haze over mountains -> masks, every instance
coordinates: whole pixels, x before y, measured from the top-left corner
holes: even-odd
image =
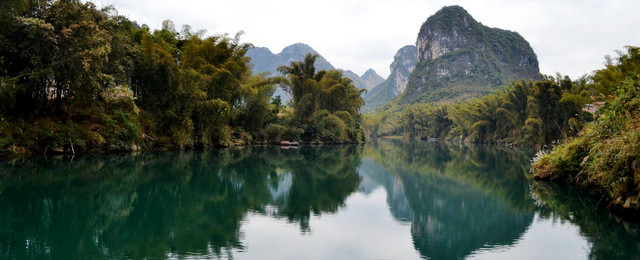
[[[387,103],[391,99],[403,93],[406,87],[410,74],[413,70],[418,60],[416,46],[412,45],[408,45],[399,50],[394,57],[394,61],[390,66],[391,73],[386,80],[365,94],[365,104],[362,110],[366,113],[374,111],[377,108]]]
[[[358,89],[368,89],[364,96],[365,104],[362,112],[371,112],[387,103],[402,106],[417,103],[448,103],[489,94],[512,81],[521,79],[530,80],[540,79],[537,57],[529,43],[516,32],[488,27],[477,21],[461,6],[449,6],[443,8],[427,19],[420,29],[415,45],[407,45],[398,50],[390,67],[391,75],[385,80],[370,68],[361,77],[349,70],[341,70],[346,77],[350,78]],[[252,59],[254,73],[268,72],[278,76],[277,67],[288,65],[293,61],[301,61],[307,53],[317,54],[316,70],[330,70],[336,68],[314,49],[304,43],[297,43],[283,49],[280,53],[275,54],[265,47],[257,47],[249,50],[246,55]],[[281,95],[286,101],[287,95],[279,88],[274,95]]]
[[[302,61],[307,53],[318,55],[315,64],[316,70],[330,70],[335,69],[324,57],[308,45],[301,43],[298,43],[285,47],[280,53],[276,54],[272,53],[267,47],[255,47],[249,50],[246,55],[251,58],[251,62],[254,66],[252,72],[257,73],[268,72],[274,75],[278,74],[277,68],[284,65],[290,65],[291,62],[296,61]]]
[[[337,69],[342,71],[345,76],[349,78],[353,81],[355,86],[359,89],[364,89],[371,90],[376,86],[384,81],[385,79],[378,75],[373,69],[369,69],[361,76],[359,76],[355,73],[349,70]]]
[[[392,73],[386,81],[366,94],[363,112],[370,112],[386,104],[401,107],[417,103],[448,103],[489,94],[515,80],[535,80],[540,79],[537,57],[528,42],[517,33],[496,28],[490,28],[479,23],[460,6],[449,6],[443,8],[427,19],[420,29],[415,46],[405,46],[397,53],[391,66]]]
[[[307,44],[301,43],[297,43],[286,47],[279,53],[275,54],[265,47],[255,47],[249,50],[246,55],[251,58],[251,62],[253,65],[253,73],[260,73],[267,72],[273,75],[280,75],[276,68],[285,65],[289,66],[292,61],[302,61],[307,53],[318,55],[315,65],[317,71],[322,70],[332,70],[336,68],[319,53]],[[374,70],[370,69],[365,72],[362,77],[349,70],[338,69],[343,72],[343,75],[351,79],[357,88],[370,90],[385,80],[378,74]],[[290,99],[283,90],[278,88],[273,96],[280,95],[284,101]]]

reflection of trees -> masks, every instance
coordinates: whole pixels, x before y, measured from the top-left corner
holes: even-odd
[[[372,157],[386,168],[392,170],[402,170],[419,174],[434,174],[442,178],[450,179],[463,184],[468,184],[482,192],[503,202],[518,211],[532,212],[535,208],[529,196],[527,173],[531,156],[529,152],[490,146],[470,146],[442,143],[431,143],[421,142],[403,143],[399,141],[385,140],[380,140],[368,148],[367,155]]]
[[[240,233],[241,221],[249,210],[264,212],[268,205],[276,205],[276,215],[298,222],[306,231],[311,213],[336,212],[349,194],[356,190],[360,179],[356,172],[360,159],[361,147],[309,148],[286,151],[273,147],[239,150],[218,150],[207,152],[161,153],[146,153],[135,156],[117,155],[94,157],[89,156],[72,159],[35,159],[0,164],[0,225],[0,258],[92,258],[160,258],[190,254],[225,255],[233,248],[243,248]],[[285,195],[273,199],[271,190],[280,185],[278,175],[282,173],[293,176]]]
[[[449,259],[462,258],[476,249],[490,245],[510,244],[521,235],[530,224],[534,213],[545,219],[557,221],[568,221],[578,226],[582,235],[591,243],[590,259],[640,259],[640,226],[622,220],[595,206],[600,198],[569,188],[527,180],[530,153],[495,147],[454,145],[437,143],[420,143],[404,144],[400,142],[380,140],[365,150],[366,155],[373,158],[390,172],[402,181],[407,198],[415,214],[412,223],[412,234],[416,248],[425,256],[435,259]]]
[[[304,159],[287,164],[286,168],[293,176],[293,184],[285,202],[277,201],[280,214],[285,216],[290,220],[298,221],[303,230],[308,230],[311,213],[318,215],[322,212],[336,212],[339,206],[343,205],[347,196],[357,190],[360,178],[356,171],[359,164],[361,147],[354,146],[340,149],[330,148],[322,148],[319,153],[317,149],[303,148],[300,152]]]
[[[555,220],[568,221],[578,226],[580,230],[581,235],[585,237],[592,246],[590,254],[590,259],[640,259],[640,245],[639,241],[640,231],[640,226],[636,223],[627,222],[610,214],[606,211],[595,207],[601,197],[590,194],[571,187],[560,187],[554,184],[539,182],[534,182],[532,188],[532,192],[537,199],[541,207],[539,211],[541,217]]]
[[[395,142],[381,140],[367,151],[367,155],[373,157],[391,173],[402,181],[407,198],[413,210],[412,234],[415,246],[424,256],[435,259],[455,259],[462,258],[475,250],[485,246],[512,244],[524,233],[533,220],[534,206],[531,199],[527,199],[528,185],[524,174],[526,170],[526,154],[513,153],[490,148],[421,143],[417,143],[402,145]]]

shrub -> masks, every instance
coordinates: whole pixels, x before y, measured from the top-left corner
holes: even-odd
[[[319,120],[318,125],[319,132],[318,133],[319,138],[324,142],[338,143],[342,143],[348,141],[347,131],[347,127],[344,121],[343,121],[338,117],[334,115],[328,115]]]
[[[271,124],[265,129],[265,133],[266,139],[270,142],[278,142],[282,141],[282,137],[285,131],[284,126],[276,124]]]

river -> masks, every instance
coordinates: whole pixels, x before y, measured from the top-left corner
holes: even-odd
[[[168,152],[0,159],[0,259],[640,259],[640,229],[637,223],[627,222],[597,207],[599,197],[574,189],[531,180],[529,170],[532,151],[490,146],[471,146],[432,142],[405,143],[393,140],[379,140],[365,145],[307,147],[288,149],[273,146],[205,151]]]

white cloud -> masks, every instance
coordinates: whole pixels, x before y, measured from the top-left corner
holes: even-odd
[[[428,17],[444,6],[457,4],[463,7],[477,20],[488,26],[517,31],[530,42],[539,59],[541,72],[548,74],[562,73],[577,77],[602,67],[604,55],[611,54],[627,45],[640,45],[640,36],[637,27],[640,22],[640,2],[632,0],[610,1],[565,1],[557,0],[527,1],[490,1],[486,0],[438,1],[400,0],[393,1],[373,0],[336,0],[314,1],[279,0],[266,1],[254,0],[183,0],[179,1],[161,0],[96,0],[97,5],[113,4],[121,13],[136,21],[147,24],[152,28],[158,28],[165,19],[173,20],[179,28],[184,24],[189,24],[195,30],[204,29],[210,34],[228,33],[232,35],[239,31],[246,31],[242,39],[257,46],[265,46],[277,53],[286,46],[298,42],[308,43],[336,67],[351,70],[359,74],[371,67],[384,77],[389,74],[389,66],[396,51],[406,45],[414,43],[421,25]]]

